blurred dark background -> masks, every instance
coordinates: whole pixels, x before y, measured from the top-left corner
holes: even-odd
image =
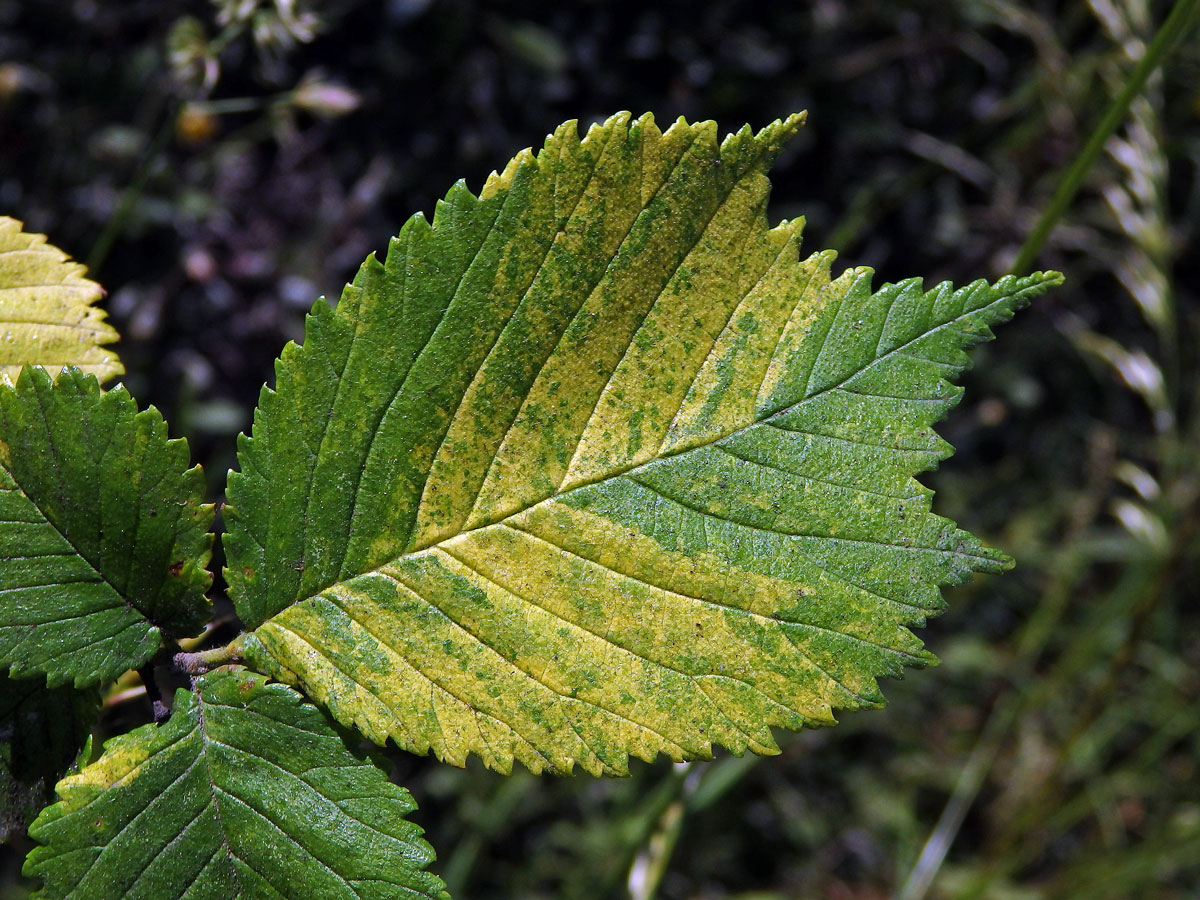
[[[477,190],[488,173],[569,118],[586,125],[620,109],[716,121],[728,131],[808,108],[810,122],[776,167],[772,219],[807,215],[807,249],[837,248],[845,265],[874,265],[881,282],[915,275],[960,281],[1003,275],[1172,6],[1150,0],[901,2],[473,2],[469,0],[122,0],[0,0],[0,207],[86,263],[105,288],[131,391],[161,409],[206,469],[215,501],[271,364],[317,295],[336,296],[369,251],[382,248],[412,212],[431,208],[458,177]],[[886,685],[887,710],[847,715],[837,728],[782,737],[782,758],[636,766],[629,780],[507,778],[393,753],[396,778],[414,792],[443,873],[459,898],[810,898],[1194,898],[1200,896],[1200,402],[1199,397],[1200,41],[1183,38],[1134,103],[1036,263],[1066,271],[1069,283],[1022,314],[978,354],[965,401],[941,429],[959,454],[925,480],[939,491],[934,507],[1017,557],[1018,570],[947,592],[952,609],[923,632],[944,665]],[[109,694],[102,735],[149,718],[135,680]],[[0,850],[0,898],[20,898],[20,843]]]

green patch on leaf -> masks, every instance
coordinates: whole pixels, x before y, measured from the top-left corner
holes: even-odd
[[[194,691],[179,690],[170,720],[163,726],[148,725],[108,742],[100,760],[57,785],[61,801],[44,811],[29,831],[40,844],[26,860],[24,874],[44,881],[39,896],[50,900],[92,900],[99,897],[144,897],[206,900],[304,898],[308,900],[392,900],[445,897],[440,880],[424,870],[434,856],[417,827],[404,817],[416,807],[407,791],[388,782],[377,766],[352,754],[324,716],[290,689],[243,670],[226,668],[198,678]]]
[[[708,758],[715,743],[740,752],[776,753],[771,728],[832,723],[834,709],[880,706],[877,678],[932,659],[908,628],[941,609],[940,586],[1006,567],[1006,558],[930,511],[931,493],[913,478],[951,452],[931,427],[958,401],[966,351],[1060,277],[1056,272],[927,291],[915,279],[873,290],[867,268],[831,277],[832,252],[798,257],[802,220],[768,226],[766,171],[803,116],[718,139],[715,124],[678,122],[662,133],[651,118],[622,114],[578,137],[574,122],[558,128],[538,153],[523,151],[476,196],[460,183],[439,203],[432,224],[419,214],[406,224],[382,261],[369,257],[335,310],[321,301],[311,310],[303,344],[286,347],[230,480],[227,546],[231,595],[250,633],[241,647],[252,664],[307,691],[371,738],[462,764],[471,752],[503,772],[517,759],[534,770],[624,773],[630,757]]]
[[[42,368],[25,368],[14,386],[0,383],[0,585],[0,666],[11,666],[14,675],[44,672],[51,687],[72,680],[78,688],[113,678],[146,662],[160,646],[162,635],[181,637],[197,633],[211,610],[204,594],[212,580],[206,568],[211,553],[213,507],[203,503],[204,481],[200,468],[190,468],[186,441],[168,440],[166,425],[156,409],[139,410],[123,387],[102,393],[94,376],[69,368],[55,382]]]

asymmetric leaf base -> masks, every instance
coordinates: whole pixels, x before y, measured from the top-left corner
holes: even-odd
[[[880,705],[875,678],[928,659],[908,627],[941,608],[938,586],[1004,567],[1004,557],[930,512],[930,493],[912,478],[951,452],[931,427],[958,401],[966,350],[1060,277],[1056,273],[924,291],[915,279],[871,292],[869,269],[830,276],[831,252],[798,257],[801,220],[768,227],[766,170],[802,116],[719,140],[713,122],[658,130],[652,118],[619,115],[579,139],[573,122],[556,131],[539,153],[522,152],[475,197],[460,183],[439,206],[431,226],[419,215],[407,223],[382,262],[369,258],[335,310],[320,301],[309,316],[303,345],[286,347],[229,482],[226,543],[231,597],[250,632],[241,648],[249,663],[302,689],[367,736],[462,765],[470,752],[503,772],[517,759],[534,771],[626,773],[629,757],[708,758],[715,742],[736,751],[775,752],[771,728],[831,723],[833,709]]]

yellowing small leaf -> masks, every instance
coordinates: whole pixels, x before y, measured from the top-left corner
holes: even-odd
[[[92,304],[104,295],[99,285],[83,277],[84,266],[70,261],[66,253],[47,243],[44,235],[23,232],[20,221],[0,215],[0,374],[15,382],[23,365],[40,365],[52,371],[74,365],[103,382],[124,373],[116,354],[102,346],[117,340],[117,332],[106,322],[104,312]]]
[[[227,548],[231,594],[249,633],[242,649],[254,666],[303,688],[369,737],[462,764],[470,752],[503,771],[517,759],[536,771],[625,772],[629,757],[705,758],[716,743],[737,751],[776,752],[770,728],[832,723],[834,709],[881,705],[875,678],[930,659],[907,627],[942,608],[938,586],[1006,567],[1006,558],[930,511],[930,492],[912,478],[949,454],[931,426],[957,402],[966,349],[991,336],[989,327],[1061,278],[1055,273],[925,291],[915,279],[873,291],[866,268],[831,277],[832,253],[798,257],[801,221],[767,225],[768,167],[803,116],[718,139],[715,123],[677,123],[662,133],[651,118],[621,114],[579,138],[573,122],[558,129],[539,153],[522,152],[475,197],[460,183],[439,203],[432,225],[419,215],[407,223],[382,262],[369,258],[335,311],[322,301],[311,311],[303,345],[286,347],[230,480]]]

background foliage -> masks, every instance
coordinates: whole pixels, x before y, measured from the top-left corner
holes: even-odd
[[[361,260],[461,176],[476,190],[490,170],[570,116],[593,121],[619,109],[715,119],[727,130],[808,108],[810,122],[776,167],[772,219],[807,214],[807,246],[839,249],[842,263],[877,266],[880,281],[920,273],[933,280],[1002,275],[1168,10],[1148,0],[1071,2],[684,2],[484,3],[467,0],[336,0],[308,7],[286,0],[98,3],[93,0],[0,0],[0,207],[90,265],[90,276],[105,286],[131,393],[163,410],[174,436],[187,435],[215,490],[273,360],[317,293],[335,296]],[[1185,39],[1135,102],[1037,263],[1067,272],[1068,284],[1008,325],[968,379],[967,400],[942,429],[959,454],[928,482],[939,490],[936,509],[1018,557],[1017,571],[949,592],[951,610],[922,633],[944,666],[885,686],[887,711],[845,715],[838,729],[780,736],[784,757],[636,767],[630,780],[502,778],[473,764],[465,771],[394,753],[396,775],[413,793],[443,874],[459,897],[807,897],[1184,898],[1200,892],[1200,620],[1193,586],[1200,582],[1200,380],[1197,228],[1200,221],[1200,49]],[[100,737],[146,720],[150,706],[134,681],[106,698]],[[25,896],[15,876],[25,843],[1,847],[0,898]]]

